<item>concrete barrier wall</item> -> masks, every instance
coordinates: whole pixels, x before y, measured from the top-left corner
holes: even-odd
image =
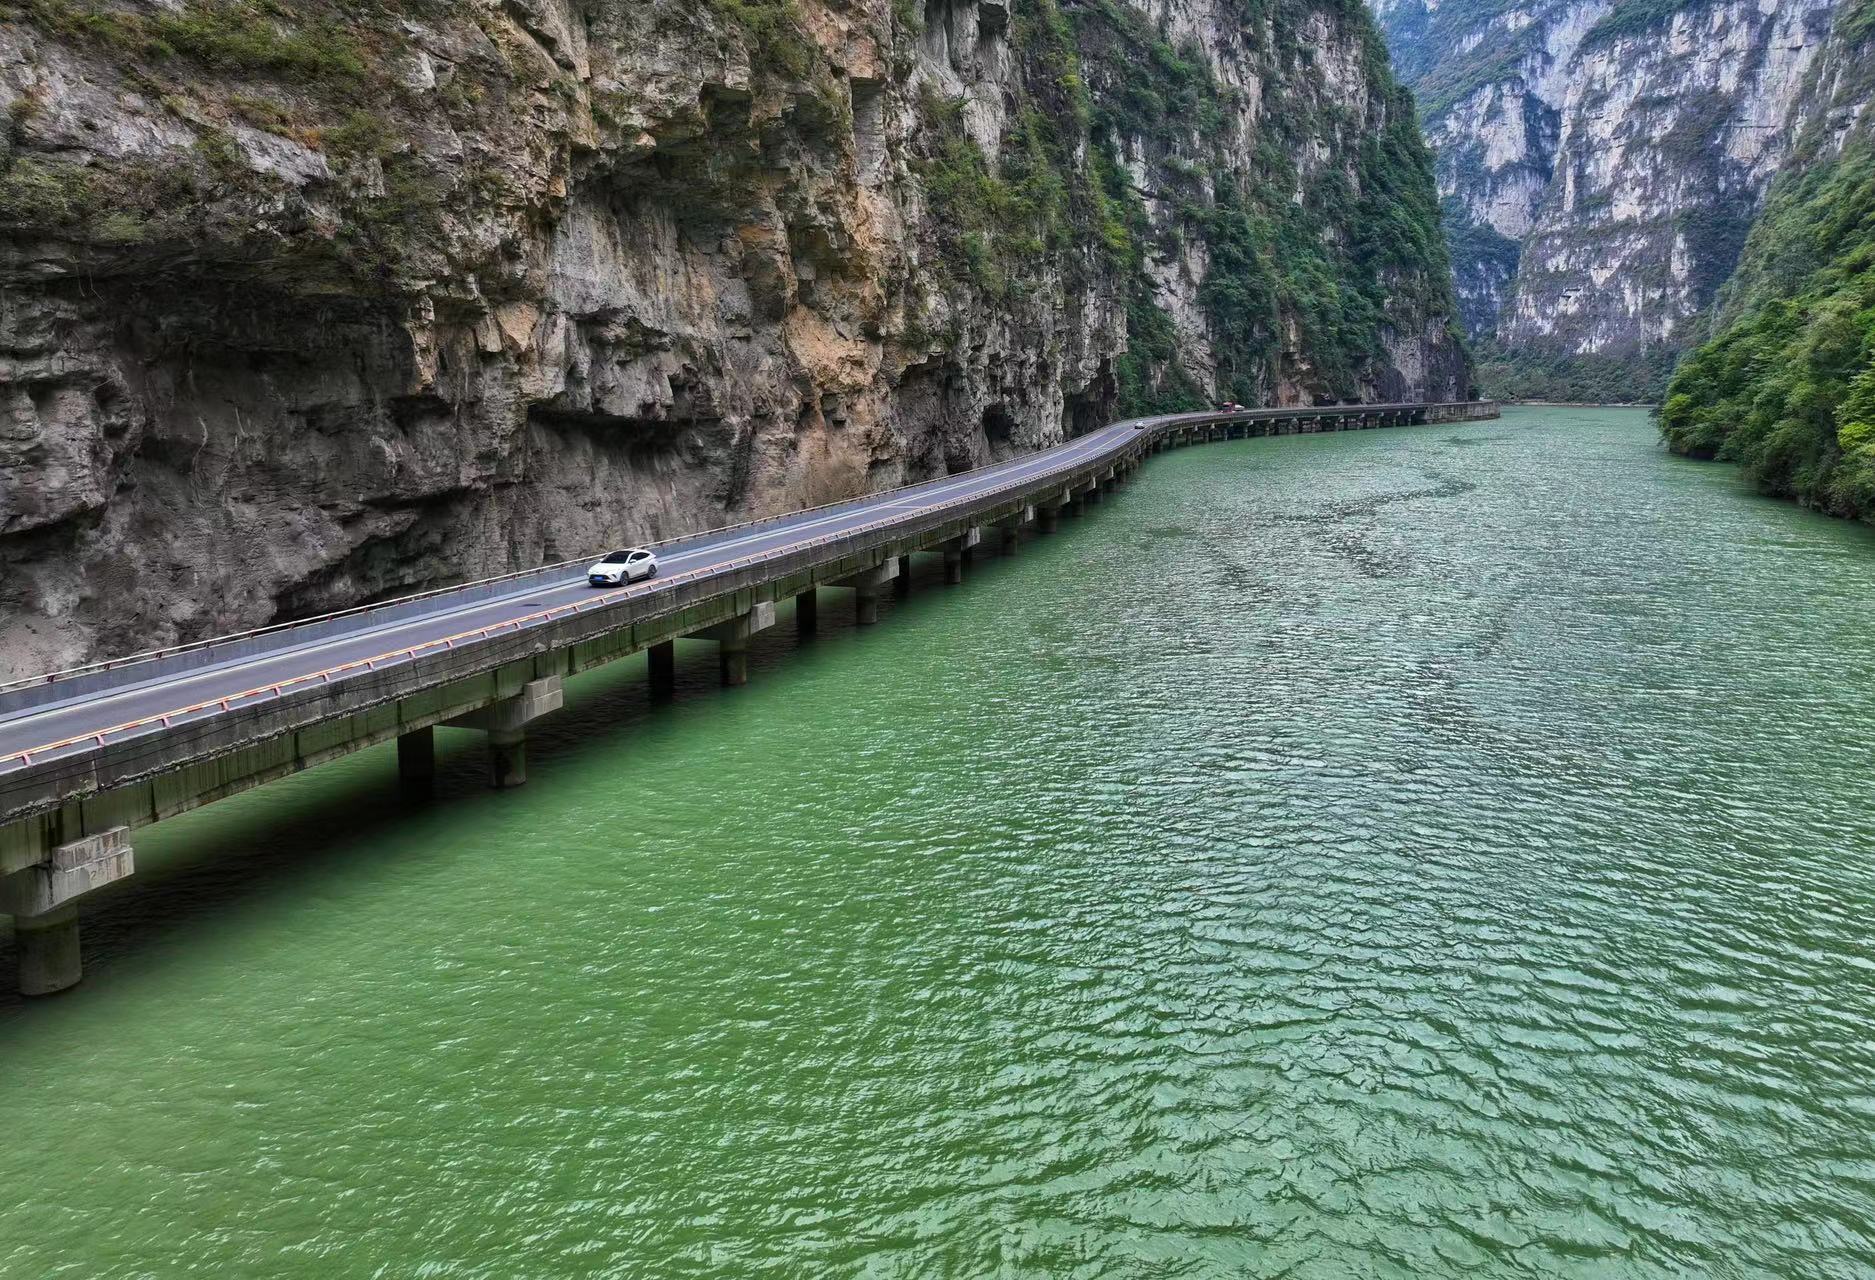
[[[0,715],[77,700],[103,692],[160,680],[234,659],[286,651],[326,638],[422,616],[436,607],[436,596],[427,593],[360,612],[349,612],[293,625],[286,629],[233,637],[147,659],[127,659],[111,666],[81,671],[66,678],[13,688],[0,694]],[[543,588],[566,579],[570,571],[566,566],[556,566],[481,584],[448,589],[451,600],[464,606]]]

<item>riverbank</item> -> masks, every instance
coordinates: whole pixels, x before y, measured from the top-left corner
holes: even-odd
[[[1635,409],[1651,411],[1658,406],[1651,402],[1600,402],[1578,401],[1516,400],[1505,400],[1501,404],[1532,408],[1578,408],[1601,409]]]

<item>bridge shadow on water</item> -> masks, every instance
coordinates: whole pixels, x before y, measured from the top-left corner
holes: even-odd
[[[41,1014],[109,990],[113,977],[161,967],[163,953],[213,929],[220,915],[293,895],[307,899],[306,911],[315,911],[320,889],[348,872],[373,870],[391,837],[424,839],[423,826],[434,826],[438,841],[459,828],[460,814],[443,820],[445,806],[511,804],[518,794],[488,788],[484,739],[478,731],[444,730],[438,734],[436,792],[432,801],[407,802],[398,792],[395,744],[376,746],[141,830],[135,874],[83,904],[81,920],[85,978],[75,989],[46,999],[26,1000],[12,989],[17,959],[10,921],[0,924],[0,1052]],[[669,697],[650,694],[643,654],[624,659],[569,680],[566,707],[546,718],[528,738],[528,769],[534,779],[550,773],[557,762],[604,753],[628,768],[632,752],[652,732],[701,713],[713,701],[745,692],[721,687],[714,644],[688,640],[678,645],[676,687]],[[792,666],[839,659],[841,647],[861,640],[847,591],[822,589],[817,634],[799,637],[792,600],[778,605],[776,625],[750,642],[751,683],[781,679]],[[980,550],[964,587],[946,587],[940,556],[915,556],[909,595],[883,594],[876,634],[910,613],[952,605],[956,593],[988,585],[1006,565],[1000,556]]]

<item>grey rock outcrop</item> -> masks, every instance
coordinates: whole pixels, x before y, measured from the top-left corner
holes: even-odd
[[[1435,154],[1464,320],[1472,336],[1495,344],[1494,369],[1531,395],[1652,398],[1678,353],[1699,338],[1713,297],[1738,260],[1745,235],[1792,138],[1792,119],[1810,66],[1827,35],[1835,1],[1690,0],[1672,9],[1631,0],[1553,0],[1515,5],[1384,0],[1376,6],[1404,72],[1416,87]]]
[[[50,0],[0,28],[0,299],[0,674],[19,674],[299,616],[914,481],[1060,441],[1111,416],[1128,341],[1128,267],[1073,235],[1042,243],[986,284],[936,203],[970,194],[952,162],[972,149],[1006,179],[1016,132],[1049,111],[1065,75],[1035,24],[1060,21],[1059,11],[983,0],[833,2],[625,0],[259,5],[220,0],[168,7]],[[1229,134],[1246,151],[1292,137],[1299,164],[1342,164],[1360,128],[1270,127],[1286,108],[1259,87],[1284,77],[1275,54],[1232,25],[1231,9],[1179,0],[1159,12],[1239,94]],[[1469,369],[1437,309],[1406,299],[1386,315],[1357,386],[1390,396],[1461,396]],[[1191,375],[1212,390],[1215,362],[1197,295],[1203,262],[1152,261],[1153,292],[1188,340]],[[1357,114],[1384,97],[1359,57],[1359,31],[1320,19],[1330,95]],[[1310,340],[1297,335],[1264,388],[1271,399],[1346,394],[1312,373]],[[1084,184],[1097,148],[1084,120],[1061,179]]]

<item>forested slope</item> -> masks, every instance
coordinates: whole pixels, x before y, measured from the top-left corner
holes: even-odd
[[[1661,430],[1676,453],[1740,462],[1760,489],[1846,516],[1875,520],[1875,122],[1868,107],[1875,94],[1875,0],[1856,0],[1839,14],[1833,35],[1808,87],[1799,138],[1747,242],[1739,271],[1722,295],[1714,320],[1713,337],[1683,360],[1674,374],[1661,418]]]

